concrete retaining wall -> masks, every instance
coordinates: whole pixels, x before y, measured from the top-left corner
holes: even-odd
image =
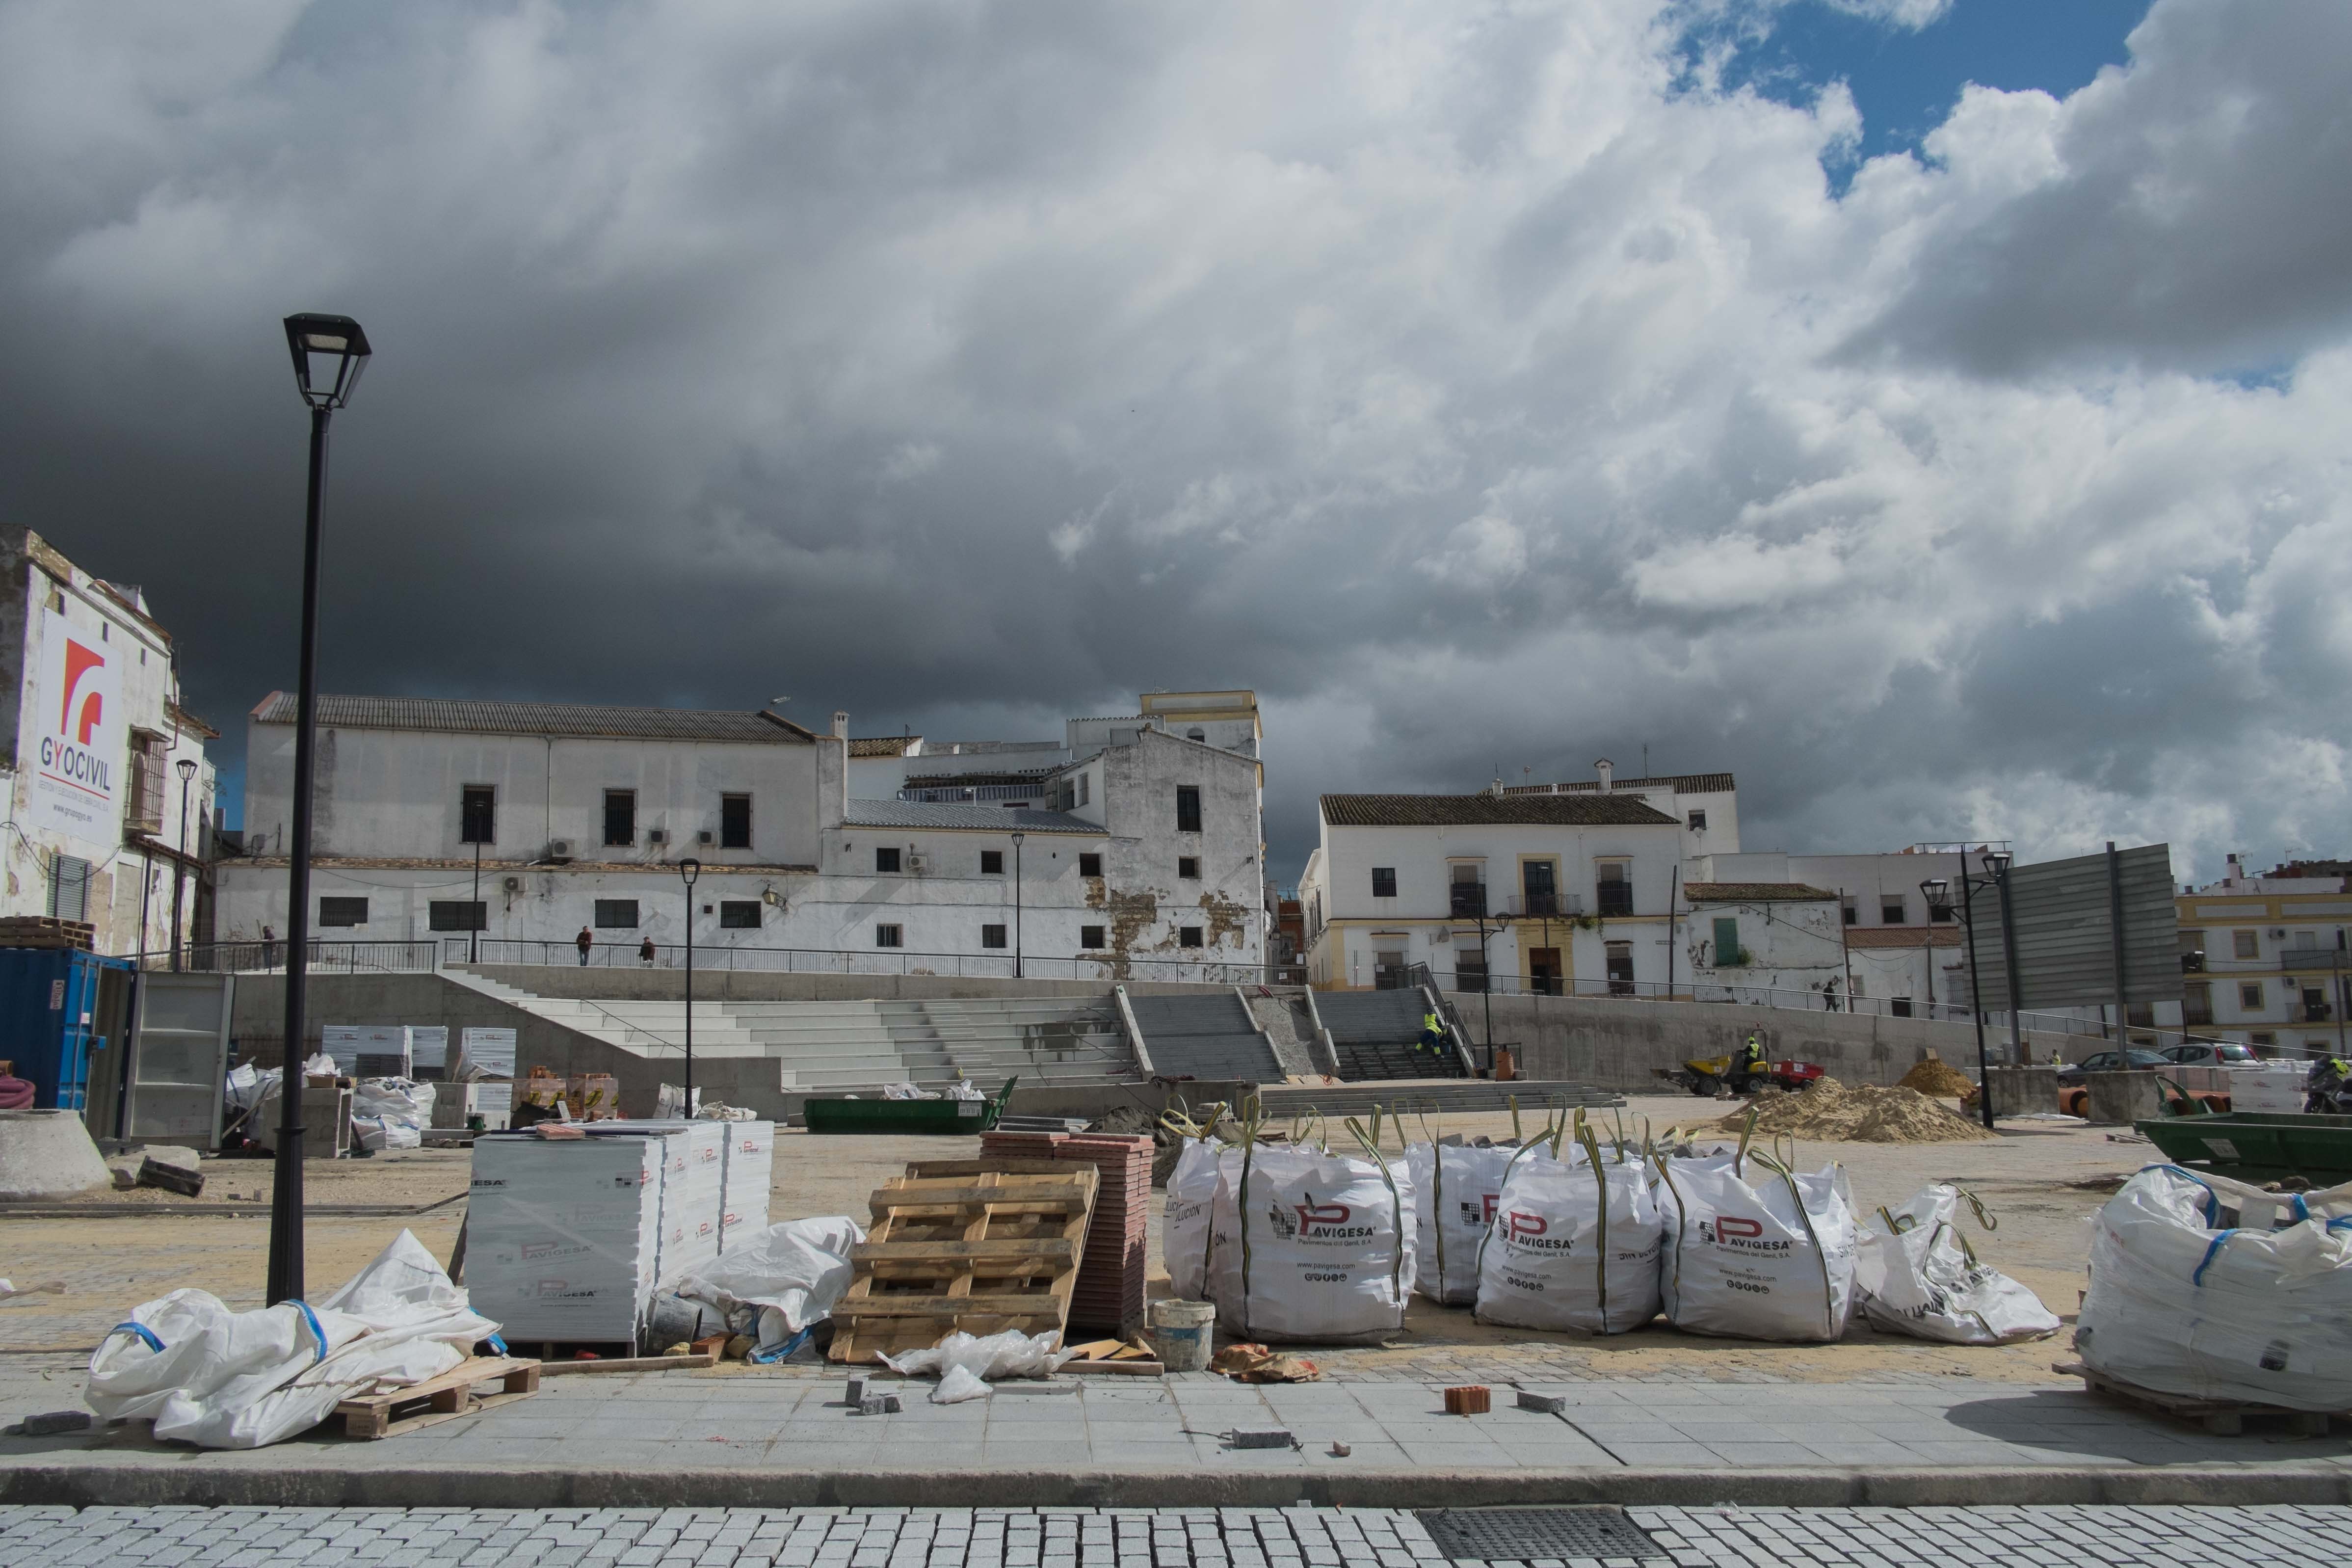
[[[1494,1041],[1516,1046],[1521,1072],[1528,1079],[1583,1081],[1624,1092],[1656,1092],[1661,1087],[1652,1069],[1731,1053],[1752,1028],[1759,1030],[1769,1056],[1815,1061],[1843,1083],[1893,1084],[1930,1049],[1972,1078],[1976,1076],[1976,1047],[1973,1025],[1841,1013],[1809,1013],[1734,1005],[1449,993],[1473,1040],[1484,1040],[1490,1003]],[[2108,1044],[2096,1037],[2033,1033],[2026,1040],[2036,1060],[2076,1059]],[[1998,1053],[2007,1043],[1989,1037],[1989,1046]]]

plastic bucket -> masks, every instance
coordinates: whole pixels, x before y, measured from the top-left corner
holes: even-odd
[[[1150,1338],[1167,1373],[1202,1371],[1209,1364],[1216,1308],[1209,1302],[1171,1300],[1152,1300],[1149,1309]]]

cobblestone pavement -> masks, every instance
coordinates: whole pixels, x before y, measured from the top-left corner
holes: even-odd
[[[235,1563],[240,1568],[422,1568],[430,1565],[625,1568],[1430,1568],[1448,1561],[1419,1515],[1401,1510],[1360,1509],[1037,1510],[358,1510],[0,1507],[0,1568]],[[2352,1561],[2352,1507],[1987,1507],[1896,1509],[1633,1508],[1621,1516],[1647,1531],[1654,1546],[1635,1555],[1453,1561],[1457,1568],[1742,1568],[1784,1563],[1819,1568],[2230,1568]]]

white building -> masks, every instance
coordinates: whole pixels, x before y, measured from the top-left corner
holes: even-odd
[[[1808,855],[1769,850],[1695,856],[1684,868],[1685,885],[1728,884],[1798,885],[1832,896],[1837,914],[1829,939],[1839,945],[1835,964],[1842,993],[1868,1004],[1874,998],[1898,1016],[1928,1016],[1931,1001],[1939,1009],[1968,1005],[1968,974],[1958,909],[1963,856],[1915,848],[1888,853]],[[1931,908],[1920,884],[1940,878],[1948,884],[1947,902]],[[1815,974],[1805,987],[1819,992],[1823,976]],[[1988,1010],[1997,1007],[1999,999],[1986,998]]]
[[[383,698],[321,698],[312,931],[323,941],[441,942],[446,954],[495,961],[572,961],[580,931],[590,933],[593,963],[635,963],[649,940],[657,963],[676,963],[688,926],[713,964],[1071,978],[1254,978],[1265,963],[1257,760],[1144,725],[1057,759],[1019,798],[927,800],[902,770],[926,754],[909,736],[891,747],[850,740],[844,713],[821,735],[774,714]],[[295,700],[277,692],[253,710],[248,748],[247,841],[252,855],[220,868],[224,934],[252,941],[283,934]],[[890,799],[858,795],[889,773],[899,769]],[[690,896],[679,864],[700,861]]]
[[[1400,984],[1410,967],[1426,963],[1441,988],[1476,990],[1492,979],[1500,989],[1655,994],[1669,980],[1668,910],[1675,897],[1685,821],[1653,807],[1640,794],[1570,790],[1464,795],[1329,795],[1319,800],[1320,839],[1299,882],[1310,984],[1321,989]]]
[[[173,638],[152,616],[140,588],[100,580],[77,566],[35,532],[15,531],[0,537],[0,702],[14,707],[0,723],[12,830],[6,837],[0,916],[52,916],[92,924],[96,950],[116,955],[170,949],[176,889],[183,941],[195,941],[202,864],[214,823],[214,773],[204,747],[216,733],[181,708]]]
[[[2169,1030],[2178,1026],[2198,1038],[2231,1040],[2251,1046],[2261,1054],[2296,1058],[2352,1052],[2347,1020],[2352,1010],[2352,870],[2344,860],[2290,864],[2251,878],[2234,853],[2221,879],[2186,890],[2175,899],[2184,970],[2183,1003],[2133,1006],[2132,1024],[2159,1026],[2161,1044],[2174,1043]]]
[[[1502,787],[1504,796],[1572,794],[1603,794],[1633,796],[1684,825],[1680,851],[1685,858],[1715,853],[1736,853],[1740,847],[1737,787],[1733,774],[1727,773],[1663,775],[1618,780],[1611,762],[1604,758],[1594,763],[1595,778],[1589,780]]]

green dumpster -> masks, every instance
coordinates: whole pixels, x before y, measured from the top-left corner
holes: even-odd
[[[1017,1078],[1010,1078],[993,1100],[890,1100],[877,1098],[811,1098],[802,1104],[806,1130],[812,1133],[971,1135],[992,1129],[1005,1110]]]
[[[2318,1185],[2332,1185],[2352,1179],[2352,1116],[2247,1112],[2174,1116],[2136,1121],[2135,1127],[2173,1163],[2210,1169],[2240,1179],[2266,1181],[2291,1174],[2304,1176]]]

